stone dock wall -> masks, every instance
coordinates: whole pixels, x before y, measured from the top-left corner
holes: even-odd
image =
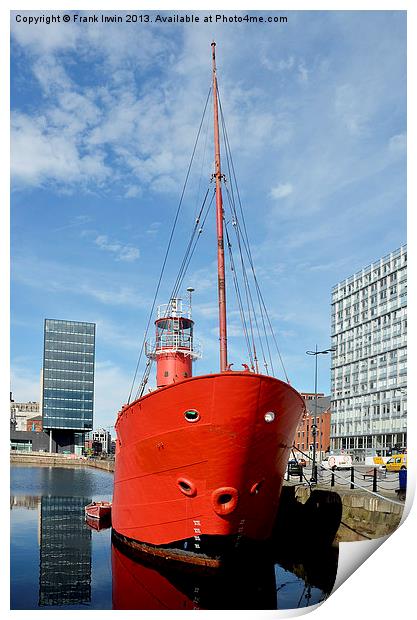
[[[75,467],[81,466],[86,467],[92,467],[111,472],[114,472],[114,461],[112,460],[89,459],[83,458],[74,458],[68,455],[44,453],[36,453],[32,452],[27,454],[21,453],[10,453],[10,460],[11,464],[31,464],[40,466]]]
[[[391,534],[399,526],[403,512],[403,506],[388,500],[392,498],[383,499],[365,491],[359,490],[341,490],[333,491],[317,489],[311,493],[308,487],[297,487],[295,491],[295,500],[304,505],[316,498],[315,502],[317,511],[317,521],[320,522],[320,510],[322,510],[323,519],[326,520],[325,515],[329,505],[333,505],[337,502],[341,504],[341,512],[340,521],[335,538],[335,542],[346,542],[379,538]]]

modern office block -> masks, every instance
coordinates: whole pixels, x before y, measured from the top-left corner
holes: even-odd
[[[332,294],[332,346],[336,349],[332,356],[332,371],[331,388],[332,394],[331,449],[335,451],[346,450],[359,460],[370,454],[388,455],[393,448],[407,446],[407,346],[406,342],[407,324],[407,247],[403,246],[397,250],[375,262],[333,287]]]
[[[95,324],[82,322],[46,319],[44,327],[44,347],[42,381],[42,405],[43,429],[51,433],[51,451],[81,451],[84,441],[84,434],[92,429],[93,423],[95,342]]]

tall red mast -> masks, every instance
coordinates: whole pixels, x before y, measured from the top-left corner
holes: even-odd
[[[228,364],[227,359],[227,335],[226,312],[225,262],[224,257],[223,211],[223,207],[221,183],[222,176],[221,171],[219,130],[218,113],[217,83],[215,49],[216,43],[212,41],[213,91],[214,123],[215,168],[216,196],[216,217],[217,239],[218,277],[219,326],[220,354],[220,371],[223,372],[227,369]]]

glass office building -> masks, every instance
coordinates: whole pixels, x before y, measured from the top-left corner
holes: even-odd
[[[373,263],[335,286],[332,291],[332,345],[336,348],[332,358],[332,393],[331,450],[346,450],[360,460],[372,454],[388,455],[393,448],[404,448],[407,443],[407,248],[406,245]]]
[[[46,319],[44,327],[44,346],[42,384],[42,404],[43,430],[52,431],[57,443],[54,451],[60,451],[59,446],[73,452],[73,446],[82,446],[84,433],[90,431],[93,425],[94,380],[95,344],[95,323]]]

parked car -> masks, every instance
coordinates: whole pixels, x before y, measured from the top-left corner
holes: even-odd
[[[321,462],[321,469],[332,469],[333,467],[337,470],[346,469],[351,469],[353,461],[351,456],[346,454],[341,455],[333,455],[326,459]]]
[[[403,468],[407,468],[407,454],[398,454],[388,459],[385,466],[382,467],[388,471],[399,472]]]

